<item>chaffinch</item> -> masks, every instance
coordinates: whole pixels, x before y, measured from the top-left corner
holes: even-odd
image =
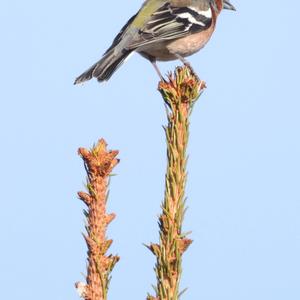
[[[161,78],[161,74],[156,64],[156,61],[166,61],[178,59],[187,65],[187,62],[184,57],[191,55],[203,48],[210,38],[215,28],[217,18],[222,9],[235,10],[234,6],[227,0],[146,0],[139,11],[130,19],[115,38],[112,44],[104,54],[102,58],[85,72],[76,79],[74,84],[78,84],[88,80],[94,77],[100,82],[108,80],[112,75],[133,52],[137,52],[150,61]]]

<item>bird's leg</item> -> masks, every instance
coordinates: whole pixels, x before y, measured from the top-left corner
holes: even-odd
[[[159,76],[161,81],[165,81],[165,80],[160,71],[157,65],[156,60],[152,61],[151,62],[151,63],[156,71],[158,75]]]
[[[157,65],[155,60],[153,61],[151,61],[151,63],[155,69],[157,73],[161,80],[161,81],[165,81],[165,80],[160,71]]]
[[[153,66],[155,70],[160,78],[161,81],[165,81],[165,80],[160,71],[156,63],[156,59],[153,56],[147,55],[147,57]]]
[[[176,53],[173,54],[178,58],[176,59],[178,59],[187,67],[191,70],[194,75],[199,79],[197,74],[195,72],[193,68],[189,62],[183,57],[180,55]]]
[[[190,64],[185,58],[180,55],[176,53],[173,54],[178,58],[176,59],[178,59],[186,66],[190,67],[191,69],[191,65]]]

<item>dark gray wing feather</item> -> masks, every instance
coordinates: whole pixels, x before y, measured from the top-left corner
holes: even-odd
[[[119,44],[123,37],[126,32],[127,29],[131,24],[135,18],[138,13],[137,13],[128,20],[128,21],[122,28],[118,34],[113,41],[111,46],[108,48],[104,54],[104,55],[106,54],[116,46]]]

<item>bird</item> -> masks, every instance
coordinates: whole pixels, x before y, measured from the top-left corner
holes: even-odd
[[[160,78],[164,79],[156,63],[158,61],[180,60],[184,65],[189,65],[185,57],[192,55],[202,49],[210,39],[215,29],[217,18],[223,9],[236,10],[229,0],[146,0],[138,12],[129,19],[115,38],[100,60],[93,65],[76,79],[74,84],[79,84],[94,78],[101,82],[109,80],[114,73],[135,51],[151,62]]]

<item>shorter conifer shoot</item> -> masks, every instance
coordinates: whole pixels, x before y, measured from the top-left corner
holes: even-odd
[[[86,300],[106,300],[110,279],[110,275],[115,265],[119,260],[119,256],[107,255],[106,253],[113,241],[106,238],[106,233],[107,227],[111,221],[115,218],[115,214],[106,214],[106,205],[108,194],[108,185],[112,170],[120,161],[116,158],[118,151],[108,151],[106,143],[102,138],[91,150],[80,148],[78,153],[82,157],[87,174],[87,192],[79,192],[77,196],[86,204],[87,208],[84,212],[87,219],[86,232],[84,236],[88,249],[88,261],[86,283],[78,282],[75,285],[77,291],[81,297]]]

